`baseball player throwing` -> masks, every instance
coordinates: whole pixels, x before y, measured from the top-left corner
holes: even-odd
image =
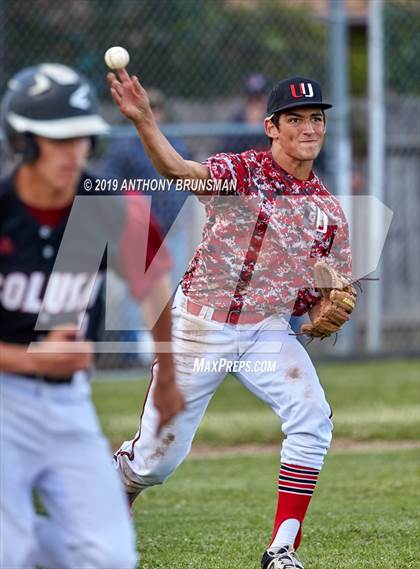
[[[89,374],[93,361],[92,340],[96,339],[100,322],[102,289],[107,263],[128,280],[134,294],[140,299],[151,289],[158,289],[167,278],[170,261],[165,251],[157,264],[153,262],[153,278],[136,270],[140,250],[147,247],[138,229],[148,221],[142,208],[142,200],[110,197],[95,200],[94,207],[79,207],[74,238],[65,237],[77,193],[80,197],[93,181],[84,169],[92,144],[97,136],[107,131],[107,125],[98,113],[96,98],[88,81],[76,71],[63,65],[48,63],[22,70],[10,80],[2,105],[3,128],[10,147],[20,161],[14,173],[0,183],[0,402],[1,510],[0,567],[11,569],[28,569],[39,565],[48,569],[59,568],[134,569],[137,559],[135,539],[124,493],[90,399]],[[175,386],[172,356],[167,355],[160,359],[161,372],[154,395],[159,417],[157,426],[170,420],[182,406],[182,398]],[[166,309],[154,329],[155,339],[170,341],[170,314]],[[36,516],[32,496],[33,489],[37,491],[49,516]],[[151,256],[162,246],[157,228],[151,227],[149,239],[154,245]],[[37,342],[37,348],[28,352],[30,342]],[[63,246],[66,254],[58,261]]]
[[[271,541],[261,560],[262,569],[303,569],[296,552],[301,539],[303,521],[330,443],[332,430],[331,412],[312,362],[300,342],[290,332],[287,319],[290,313],[301,315],[308,311],[312,321],[302,331],[313,337],[324,337],[339,330],[355,306],[355,292],[350,284],[351,266],[346,222],[339,205],[312,170],[312,165],[322,146],[326,125],[325,110],[332,106],[323,102],[320,84],[310,78],[296,77],[279,81],[270,93],[264,126],[272,149],[261,153],[251,150],[238,154],[220,154],[210,157],[202,164],[185,160],[179,156],[157,127],[149,106],[147,94],[137,78],[122,70],[108,76],[112,97],[122,113],[134,123],[145,149],[159,172],[169,178],[184,180],[205,204],[206,218],[202,240],[185,274],[174,300],[174,348],[177,380],[186,398],[186,407],[164,430],[158,441],[154,437],[157,415],[151,398],[146,399],[139,430],[134,439],[123,443],[115,458],[131,499],[145,488],[164,482],[188,454],[193,438],[212,395],[223,380],[227,369],[236,370],[236,377],[244,386],[270,406],[280,419],[285,438],[281,451],[278,503]],[[275,361],[275,371],[261,372],[257,364],[263,357]],[[198,367],[196,361],[205,358],[205,365]],[[230,366],[220,367],[219,361],[228,362]]]

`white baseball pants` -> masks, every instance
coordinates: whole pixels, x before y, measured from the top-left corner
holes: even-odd
[[[186,298],[179,289],[175,299],[173,314],[174,319],[173,336],[177,381],[186,399],[186,408],[156,438],[157,413],[153,405],[153,380],[146,400],[138,433],[133,440],[124,442],[116,455],[117,467],[129,492],[138,492],[150,486],[164,482],[189,453],[194,436],[212,396],[223,381],[229,366],[236,362],[236,377],[246,388],[271,407],[279,418],[285,438],[281,451],[282,462],[320,469],[331,441],[332,433],[331,411],[313,365],[305,349],[290,332],[288,324],[282,317],[272,316],[258,324],[246,325],[220,324],[208,319],[212,309],[203,310],[203,317],[192,315],[186,311]],[[274,371],[259,371],[264,361],[276,362]]]
[[[133,569],[136,565],[135,538],[122,485],[112,465],[112,459],[107,443],[101,434],[95,411],[90,399],[90,387],[85,380],[61,385],[50,385],[14,375],[2,374],[0,378],[0,454],[1,458],[0,481],[0,567],[7,569],[32,569],[37,565],[50,569]],[[33,502],[33,490],[37,491],[49,517],[36,515]]]

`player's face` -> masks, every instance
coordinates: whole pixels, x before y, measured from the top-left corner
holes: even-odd
[[[278,134],[278,141],[283,151],[289,156],[300,161],[312,161],[317,157],[322,147],[324,137],[325,125],[325,120],[323,114],[320,109],[310,107],[305,109],[301,108],[293,109],[280,115]]]
[[[76,187],[87,160],[91,145],[90,138],[87,137],[59,140],[50,139],[42,137],[36,137],[36,141],[39,149],[39,156],[34,165],[37,172],[45,181],[50,187],[58,189],[67,189],[72,186]]]

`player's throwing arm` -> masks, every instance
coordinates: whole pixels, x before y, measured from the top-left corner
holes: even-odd
[[[116,70],[116,74],[108,73],[107,77],[112,97],[122,114],[132,121],[138,132],[147,154],[160,174],[170,179],[208,179],[210,175],[207,167],[197,162],[186,160],[179,155],[160,130],[154,118],[147,93],[136,75],[130,76],[124,68]]]

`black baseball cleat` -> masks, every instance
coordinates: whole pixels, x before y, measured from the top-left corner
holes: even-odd
[[[304,569],[304,568],[292,546],[284,546],[277,550],[267,550],[264,554],[261,561],[261,569]]]

